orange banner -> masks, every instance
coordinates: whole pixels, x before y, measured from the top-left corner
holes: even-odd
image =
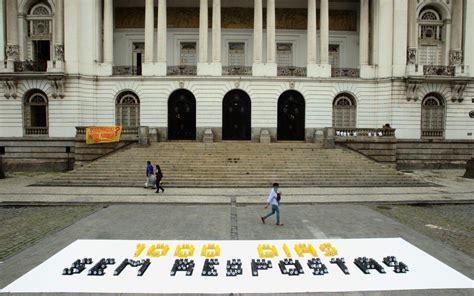
[[[119,142],[122,129],[122,126],[104,126],[102,127],[92,127],[86,128],[86,144],[108,143],[113,142]]]

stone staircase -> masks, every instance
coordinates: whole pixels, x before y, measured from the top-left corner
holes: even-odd
[[[163,183],[165,187],[268,187],[274,182],[278,182],[285,187],[362,187],[385,186],[424,186],[429,185],[366,158],[358,153],[340,148],[332,149],[322,149],[319,145],[308,143],[278,143],[266,144],[243,142],[200,143],[192,142],[159,142],[145,148],[135,147],[115,153],[53,179],[35,185],[54,186],[86,186],[131,187],[143,186],[146,178],[145,171],[146,161],[150,160],[154,164],[159,163],[164,174]]]

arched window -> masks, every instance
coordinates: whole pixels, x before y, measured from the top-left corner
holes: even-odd
[[[345,93],[337,95],[333,102],[333,127],[338,128],[356,128],[356,101],[352,95]]]
[[[28,59],[35,61],[39,71],[46,71],[46,62],[51,59],[51,51],[53,20],[53,12],[48,3],[46,2],[40,2],[30,8],[26,17],[28,24],[28,41],[27,45],[28,55]]]
[[[439,94],[431,93],[426,95],[422,102],[421,113],[421,132],[422,138],[443,138],[444,136],[445,111],[444,100]]]
[[[126,127],[135,126],[140,126],[140,102],[137,95],[130,91],[125,91],[118,96],[116,100],[116,124],[122,126]]]
[[[420,13],[418,21],[418,29],[419,59],[418,63],[422,65],[440,65],[443,63],[442,58],[442,51],[444,38],[443,35],[443,21],[439,12],[431,7],[425,7]]]
[[[45,93],[39,90],[32,90],[25,95],[24,104],[24,117],[25,135],[48,135],[48,99]]]

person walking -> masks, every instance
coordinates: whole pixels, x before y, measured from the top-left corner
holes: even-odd
[[[147,161],[146,171],[147,181],[146,180],[144,188],[149,188],[149,186],[153,186],[152,181],[153,180],[151,180],[154,175],[153,166],[150,161]]]
[[[161,189],[163,193],[166,190],[160,185],[161,181],[162,177],[163,179],[163,174],[159,165],[157,163],[156,168],[156,174],[155,172],[156,178],[156,193],[159,193],[160,188]]]
[[[272,210],[270,213],[263,217],[261,217],[261,221],[265,224],[265,220],[269,217],[276,213],[276,225],[278,226],[282,226],[285,224],[280,223],[280,219],[279,202],[281,194],[278,191],[279,184],[277,183],[273,183],[273,187],[270,193],[265,206],[264,207],[266,210],[271,204],[271,208]]]

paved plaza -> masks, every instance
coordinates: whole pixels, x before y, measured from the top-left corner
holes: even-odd
[[[271,218],[266,225],[258,220],[265,212],[263,205],[269,189],[180,189],[168,188],[164,194],[156,195],[150,190],[139,188],[74,188],[36,187],[26,186],[36,180],[47,176],[17,176],[0,181],[0,196],[3,206],[0,210],[2,229],[0,233],[0,249],[5,250],[0,265],[0,287],[4,287],[77,239],[178,240],[249,240],[294,239],[377,238],[400,237],[472,279],[474,275],[473,238],[473,213],[474,180],[461,178],[462,170],[443,171],[419,171],[412,173],[418,178],[434,183],[439,186],[419,188],[280,188],[284,192],[281,213],[285,227],[275,227]],[[472,295],[472,290],[421,290],[413,291],[335,293],[335,295]],[[23,239],[18,232],[29,237]]]

